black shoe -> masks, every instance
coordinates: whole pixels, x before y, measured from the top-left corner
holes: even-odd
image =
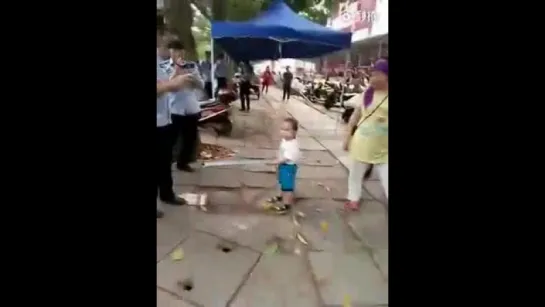
[[[178,206],[187,205],[187,201],[181,197],[175,196],[173,198],[169,199],[161,199],[162,202],[173,206]]]
[[[194,169],[190,166],[187,164],[181,165],[177,164],[177,166],[176,166],[178,170],[186,172],[194,172]]]
[[[157,211],[157,219],[161,218],[165,215],[164,214],[162,211],[158,210]]]

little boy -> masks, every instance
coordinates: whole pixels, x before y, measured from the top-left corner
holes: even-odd
[[[286,214],[290,209],[294,202],[294,194],[297,169],[297,163],[301,155],[296,137],[298,126],[298,122],[293,118],[286,118],[282,123],[280,133],[282,138],[278,154],[278,157],[276,161],[279,186],[280,186],[281,194],[269,200],[273,205],[271,208],[279,214]]]

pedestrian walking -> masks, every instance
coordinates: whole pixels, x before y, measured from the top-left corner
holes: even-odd
[[[211,57],[211,52],[206,50],[205,55],[205,59],[200,63],[200,67],[199,69],[201,73],[202,78],[204,82],[204,90],[209,99],[213,98],[212,95],[213,92],[212,83],[211,68],[212,70]]]
[[[262,87],[261,92],[264,93],[268,93],[268,90],[269,86],[273,81],[273,77],[271,72],[269,66],[267,66],[264,73],[263,73],[261,77],[262,79]]]
[[[250,110],[250,93],[252,86],[251,82],[252,78],[252,73],[249,67],[248,68],[249,64],[242,63],[240,64],[241,70],[241,76],[239,86],[239,93],[241,104],[240,110],[244,112],[244,111],[249,112]]]
[[[194,161],[195,162],[198,142],[198,122],[200,118],[200,104],[198,100],[198,92],[203,90],[204,84],[197,63],[184,60],[184,47],[180,40],[173,40],[168,45],[170,56],[169,64],[171,77],[178,75],[186,75],[191,81],[191,85],[179,91],[169,94],[169,108],[171,115],[172,124],[174,129],[174,135],[175,141],[180,141],[180,145],[176,159],[176,166],[178,170],[189,172],[195,171],[189,164]]]
[[[293,78],[293,74],[290,71],[290,67],[288,66],[287,65],[286,70],[283,74],[283,96],[282,100],[289,100],[291,92],[291,86]]]
[[[362,180],[365,174],[370,175],[370,169],[373,168],[377,170],[382,187],[387,198],[388,198],[388,62],[385,60],[379,60],[375,64],[371,73],[370,80],[370,86],[364,94],[363,104],[355,108],[349,122],[349,132],[343,144],[344,149],[349,151],[350,159],[348,185],[348,201],[346,204],[346,209],[355,210],[359,209],[362,190]]]
[[[175,195],[173,188],[173,183],[171,169],[172,149],[174,138],[168,103],[168,93],[180,90],[188,84],[188,78],[184,76],[180,76],[170,79],[166,70],[168,63],[168,50],[165,42],[166,38],[163,26],[158,21],[157,28],[157,90],[156,123],[157,127],[156,134],[157,141],[156,156],[156,179],[157,183],[156,194],[162,202],[172,205],[182,205],[186,204],[185,200]],[[157,206],[157,218],[160,218],[164,215],[161,209]]]
[[[216,78],[217,84],[217,86],[215,90],[215,97],[217,97],[220,89],[225,89],[227,86],[227,80],[228,68],[226,63],[225,62],[224,58],[224,54],[220,54],[217,59],[215,66],[214,64],[215,69],[214,73]]]

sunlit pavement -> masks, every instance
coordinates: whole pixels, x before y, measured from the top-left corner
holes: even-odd
[[[347,172],[342,161],[346,154],[339,148],[344,126],[329,115],[325,115],[293,98],[289,103],[280,103],[281,91],[271,87],[266,97],[260,101],[253,100],[250,113],[234,112],[235,127],[231,138],[218,137],[206,132],[201,133],[203,142],[223,145],[235,150],[240,158],[275,158],[278,142],[278,124],[288,113],[299,120],[301,127],[298,137],[304,158],[300,165],[297,184],[297,203],[292,214],[287,216],[272,216],[262,208],[264,200],[275,194],[276,177],[272,166],[262,165],[202,169],[195,173],[174,172],[175,188],[177,192],[199,192],[208,194],[208,204],[205,211],[195,207],[165,207],[165,217],[157,222],[157,306],[249,306],[272,307],[341,306],[349,300],[353,306],[388,305],[388,268],[387,213],[384,206],[368,193],[364,194],[365,206],[361,212],[346,214],[341,211],[346,191]]]

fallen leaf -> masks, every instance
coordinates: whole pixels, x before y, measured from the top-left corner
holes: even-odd
[[[274,244],[269,245],[264,252],[264,254],[271,255],[271,254],[275,254],[278,250],[278,248],[279,248],[277,243],[272,243]]]
[[[332,191],[331,190],[331,188],[320,182],[318,182],[317,185],[323,188],[328,192]]]
[[[298,221],[296,216],[292,216],[292,221],[295,226],[300,227],[300,225]]]
[[[178,248],[172,252],[171,255],[171,259],[174,261],[179,261],[183,259],[184,257],[184,253],[182,249],[183,248]]]
[[[327,232],[329,228],[329,224],[325,221],[321,221],[320,224],[320,226],[323,232]]]
[[[308,245],[308,243],[305,239],[301,234],[297,233],[296,236],[299,241],[305,245]]]

